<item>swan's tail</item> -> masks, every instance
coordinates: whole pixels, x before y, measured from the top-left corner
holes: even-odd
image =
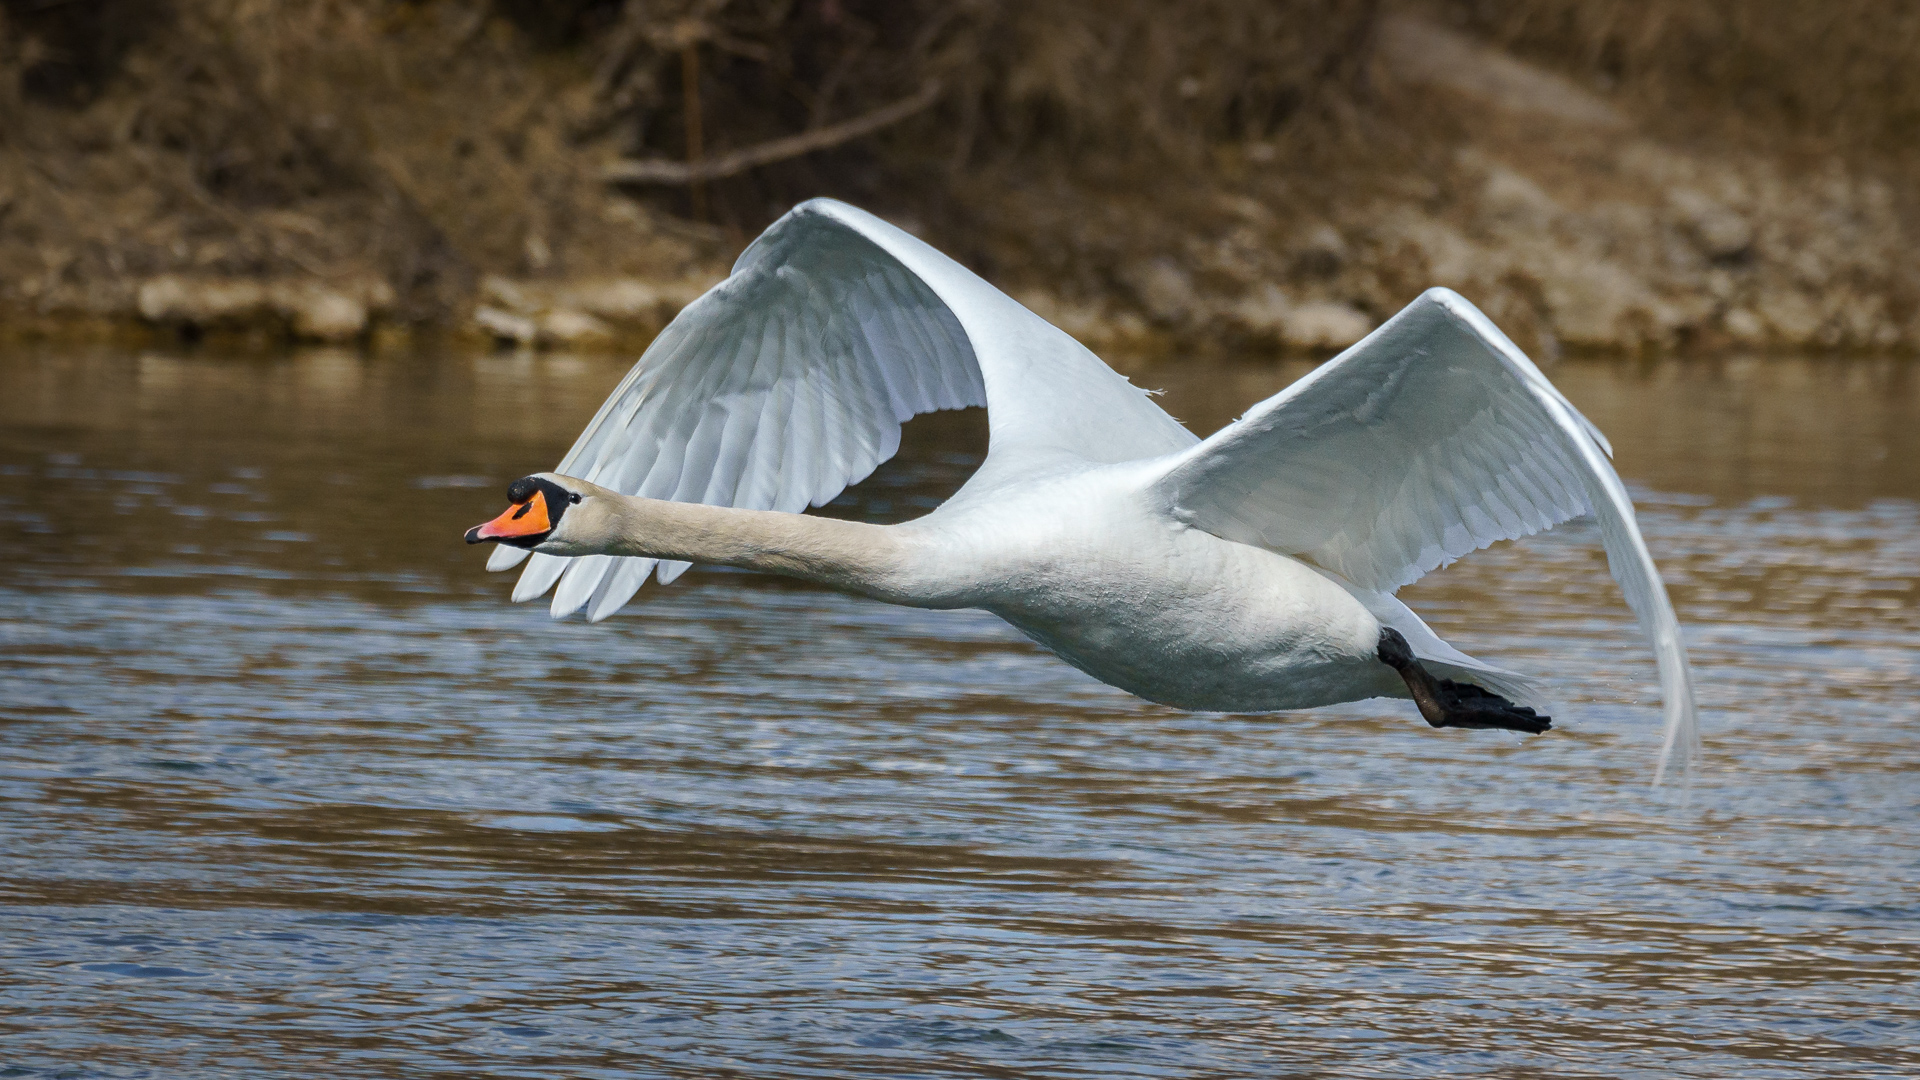
[[[1413,648],[1422,665],[1438,678],[1474,684],[1499,695],[1514,703],[1540,710],[1548,709],[1548,704],[1535,679],[1523,674],[1487,665],[1454,651],[1454,655],[1462,657],[1471,663],[1465,664],[1436,660],[1424,654],[1417,645]]]
[[[1360,589],[1337,575],[1314,566],[1325,576],[1339,584],[1366,607],[1382,625],[1398,631],[1421,662],[1435,677],[1473,684],[1500,695],[1512,702],[1545,711],[1549,704],[1536,680],[1529,676],[1484,663],[1458,650],[1443,640],[1413,611],[1391,594]]]

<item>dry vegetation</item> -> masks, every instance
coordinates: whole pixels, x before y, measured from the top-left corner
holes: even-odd
[[[799,198],[836,194],[903,221],[1087,338],[1314,350],[1339,346],[1433,282],[1461,286],[1536,349],[1660,350],[1762,344],[1911,349],[1920,344],[1920,277],[1904,249],[1913,226],[1911,138],[1920,122],[1920,16],[1895,2],[1816,6],[1776,0],[1407,0],[1203,0],[1177,5],[1135,0],[169,0],[0,1],[0,324],[11,334],[96,330],[386,340],[425,329],[542,343],[632,345],[716,275],[751,234]],[[825,146],[696,184],[609,183],[608,167],[640,160],[683,171],[798,138]]]
[[[1920,6],[1892,2],[1808,3],[1803,0],[1748,0],[1744,2],[1675,0],[1441,0],[1428,9],[1502,47],[1569,71],[1594,85],[1612,90],[1649,117],[1664,118],[1670,132],[1735,139],[1776,149],[1785,136],[1802,152],[1909,151],[1920,128]]]

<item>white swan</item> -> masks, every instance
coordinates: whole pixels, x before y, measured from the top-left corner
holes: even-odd
[[[527,601],[559,583],[551,611],[602,620],[628,601],[652,571],[668,583],[695,561],[786,574],[913,607],[988,609],[1095,678],[1175,708],[1243,712],[1305,708],[1378,696],[1412,697],[1432,725],[1545,730],[1530,679],[1471,659],[1439,639],[1392,591],[1464,553],[1592,512],[1598,519],[1611,570],[1655,647],[1667,718],[1659,772],[1688,759],[1697,741],[1691,682],[1676,620],[1602,436],[1477,308],[1450,290],[1432,289],[1352,348],[1202,442],[1076,341],[918,239],[856,208],[821,198],[796,206],[743,252],[731,276],[686,308],[645,352],[556,469],[514,482],[505,514],[468,532],[468,542],[502,541],[488,568],[506,570],[533,553],[512,598]],[[934,513],[899,525],[879,526],[799,515],[863,478],[897,450],[901,423],[918,412],[979,405],[989,408],[990,452],[974,476]]]

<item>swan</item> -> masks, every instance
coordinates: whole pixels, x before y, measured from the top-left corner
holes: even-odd
[[[1610,569],[1654,648],[1666,728],[1655,779],[1693,754],[1698,737],[1688,663],[1675,616],[1603,436],[1481,311],[1454,291],[1432,288],[1355,345],[1203,442],[1078,342],[919,239],[871,214],[832,199],[811,199],[776,221],[741,254],[730,275],[673,319],[599,410],[556,469],[513,481],[507,511],[466,533],[468,543],[497,542],[489,570],[528,562],[511,597],[518,603],[555,589],[552,614],[608,618],[652,576],[668,584],[696,562],[788,575],[891,603],[938,609],[985,608],[1095,679],[1178,709],[1246,713],[1301,709],[1376,697],[1410,698],[1431,726],[1542,732],[1551,726],[1534,679],[1474,659],[1444,642],[1393,592],[1466,553],[1589,513],[1597,518]],[[975,474],[946,502],[920,519],[884,526],[800,514],[833,498],[896,453],[902,423],[917,413],[987,406],[990,450]]]

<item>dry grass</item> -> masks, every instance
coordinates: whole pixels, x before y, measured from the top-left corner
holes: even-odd
[[[18,155],[0,183],[34,210],[1,223],[0,258],[42,298],[82,282],[128,282],[167,268],[235,274],[382,275],[398,289],[406,312],[424,319],[445,311],[487,271],[525,276],[662,271],[661,262],[709,260],[801,197],[830,191],[962,233],[987,213],[957,197],[967,177],[993,171],[1104,176],[1110,183],[1197,169],[1220,141],[1273,137],[1353,81],[1373,16],[1374,0],[1204,0],[1177,8],[1144,0],[1061,0],[1048,4],[979,0],[581,0],[556,3],[471,0],[184,0],[51,5],[6,0],[0,59],[1,140]],[[715,183],[698,209],[683,189],[610,193],[595,179],[599,166],[620,156],[682,159],[689,151],[688,118],[698,112],[708,154],[814,128],[892,102],[937,78],[945,89],[938,107],[876,138]],[[677,228],[669,218],[708,217],[722,232]],[[691,111],[683,62],[697,62]]]
[[[1152,295],[1189,287],[1225,298],[1304,274],[1314,290],[1372,312],[1419,284],[1389,260],[1338,279],[1313,277],[1325,254],[1296,238],[1395,199],[1440,212],[1463,126],[1439,122],[1373,80],[1380,0],[483,0],[0,0],[0,310],[125,312],[139,282],[164,273],[387,282],[398,298],[389,318],[431,323],[466,309],[489,273],[537,281],[623,274],[658,280],[712,274],[753,231],[802,197],[837,194],[901,219],[1005,282],[1041,282],[1068,301],[1153,312]],[[1920,116],[1920,10],[1890,1],[1828,6],[1770,0],[1398,0],[1392,10],[1417,9],[1574,75],[1678,134],[1798,144],[1848,154],[1908,155]],[[695,188],[607,186],[599,172],[620,158],[685,160],[696,142],[707,157],[828,126],[907,98],[935,81],[938,104],[872,136]]]
[[[1423,6],[1451,22],[1525,55],[1580,74],[1597,85],[1625,93],[1649,112],[1724,129],[1732,119],[1746,137],[1806,139],[1832,150],[1870,149],[1906,153],[1920,134],[1920,6],[1896,2],[1814,3],[1798,0],[1437,0]]]

